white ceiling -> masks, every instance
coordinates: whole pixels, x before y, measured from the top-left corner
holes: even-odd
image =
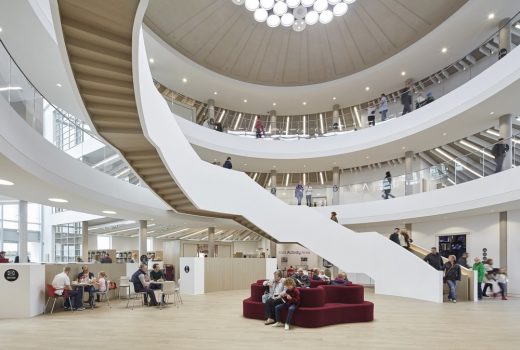
[[[382,61],[410,45],[444,21],[464,4],[467,0],[360,0],[350,6],[347,15],[335,18],[330,24],[324,25],[319,23],[299,32],[283,27],[271,28],[254,20],[253,14],[243,6],[236,6],[229,0],[200,0],[196,1],[174,0],[157,0],[150,2],[144,22],[163,40],[188,58],[209,69],[232,78],[256,84],[287,86],[313,84],[337,79],[358,72]]]
[[[216,72],[195,62],[172,47],[149,29],[145,36],[148,55],[155,60],[151,65],[153,77],[169,88],[200,101],[215,99],[217,105],[228,109],[250,113],[264,114],[273,108],[281,115],[289,115],[314,113],[332,110],[332,105],[337,102],[341,106],[350,106],[376,98],[383,92],[395,91],[403,87],[406,79],[421,79],[464,57],[497,30],[499,21],[503,18],[511,16],[520,10],[520,1],[512,0],[489,1],[485,0],[473,0],[468,2],[440,25],[416,42],[384,61],[354,74],[328,82],[310,85],[286,87],[278,86],[268,86],[241,81]],[[495,13],[495,18],[489,21],[488,16],[491,12]],[[440,53],[443,47],[449,50],[445,53]],[[401,76],[402,71],[406,72],[405,77]],[[370,87],[369,92],[365,91],[366,86]],[[182,83],[184,78],[188,79],[186,83]]]

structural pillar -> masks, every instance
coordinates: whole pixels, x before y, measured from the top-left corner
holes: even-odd
[[[412,238],[412,224],[410,223],[406,223],[405,226],[405,228],[410,238]]]
[[[215,227],[209,227],[208,230],[208,257],[211,258],[215,257]]]
[[[332,115],[333,127],[334,130],[341,130],[342,128],[339,118],[339,104],[334,104],[333,107]]]
[[[276,122],[277,120],[276,110],[272,110],[270,111],[269,112],[269,121],[268,132],[271,133],[275,133],[277,130]]]
[[[208,114],[207,119],[214,119],[215,115],[215,102],[213,99],[209,99],[207,102],[208,106]]]
[[[499,242],[500,244],[499,249],[500,267],[507,270],[508,266],[508,253],[507,255],[508,247],[508,243],[507,216],[507,212],[499,212]]]
[[[332,201],[332,205],[338,205],[340,204],[339,197],[340,177],[339,167],[334,167],[333,169],[332,180],[333,188]]]
[[[504,19],[500,21],[499,26],[500,30],[499,35],[499,59],[503,58],[505,55],[511,51],[511,25],[509,22],[510,18],[504,18]]]
[[[88,262],[89,261],[88,256],[88,230],[88,221],[82,221],[82,255],[81,257],[84,262]]]
[[[19,263],[26,263],[28,254],[27,253],[27,246],[28,240],[27,233],[28,209],[28,205],[27,201],[21,200],[19,202],[19,220],[18,224],[19,240]]]
[[[277,171],[275,170],[271,170],[270,177],[270,188],[271,194],[275,195],[276,197],[277,187]]]
[[[510,114],[500,116],[499,121],[499,137],[504,139],[504,143],[509,146],[509,152],[506,152],[502,168],[504,170],[510,169],[512,166],[512,155],[513,151],[512,148],[513,144],[512,143],[512,131],[513,127],[512,124],[513,116]]]
[[[270,256],[271,258],[275,258],[277,255],[277,246],[276,242],[272,241],[270,241]]]
[[[139,262],[140,260],[142,255],[147,255],[147,220],[140,220],[139,223],[140,227],[139,228],[139,236],[138,234],[139,240]]]
[[[412,151],[407,151],[405,154],[405,195],[409,195],[413,194],[413,187],[412,183],[413,177],[412,171],[413,159],[414,152]]]

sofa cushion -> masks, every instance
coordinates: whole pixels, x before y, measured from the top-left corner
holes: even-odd
[[[343,286],[327,285],[318,287],[325,290],[325,303],[334,303],[357,304],[364,302],[364,290],[363,286],[352,284],[354,285]]]
[[[319,307],[324,305],[325,301],[325,291],[320,288],[300,288],[300,299],[301,297],[300,307]]]
[[[315,288],[321,285],[327,285],[330,283],[327,281],[321,281],[315,280],[311,280],[311,284],[310,286],[311,288]]]
[[[265,288],[263,285],[255,283],[254,283],[252,284],[251,285],[251,300],[259,302],[263,301],[262,300],[262,295],[264,294]]]

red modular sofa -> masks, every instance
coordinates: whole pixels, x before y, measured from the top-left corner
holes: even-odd
[[[351,284],[347,286],[321,285],[314,288],[306,288],[300,289],[301,299],[300,307],[295,312],[293,318],[293,324],[297,326],[312,328],[342,323],[365,322],[373,321],[374,309],[374,304],[364,300],[364,286]],[[251,296],[243,301],[243,317],[264,320],[264,304],[260,301],[265,289],[260,280],[256,283],[251,284]],[[286,321],[287,309],[282,312],[282,321]]]

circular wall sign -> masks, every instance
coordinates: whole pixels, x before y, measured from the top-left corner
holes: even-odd
[[[5,279],[10,282],[13,282],[17,280],[19,276],[19,274],[16,270],[12,269],[9,269],[5,271],[4,276]]]
[[[189,273],[190,269],[188,265],[187,264],[184,268],[185,273]]]

